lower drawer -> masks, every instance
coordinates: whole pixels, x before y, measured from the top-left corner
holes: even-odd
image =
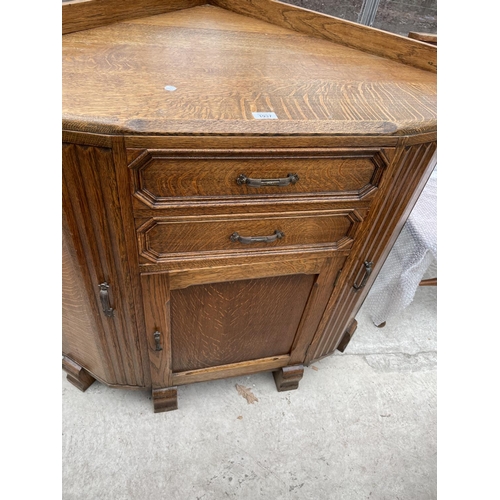
[[[347,247],[351,243],[358,225],[362,220],[360,213],[353,208],[318,212],[299,212],[292,214],[263,214],[187,217],[178,218],[156,217],[138,221],[137,235],[140,255],[149,261],[155,263],[162,262],[181,257],[192,258],[204,258],[209,254],[266,253],[270,252],[277,253],[302,247],[319,248],[328,247],[334,249]]]

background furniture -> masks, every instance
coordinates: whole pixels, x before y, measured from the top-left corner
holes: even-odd
[[[345,348],[356,327],[355,315],[434,167],[436,146],[436,49],[430,45],[269,0],[145,0],[136,3],[98,0],[63,5],[63,365],[71,381],[83,391],[95,380],[120,388],[151,388],[155,412],[177,409],[177,385],[272,370],[278,390],[297,389],[305,364]]]

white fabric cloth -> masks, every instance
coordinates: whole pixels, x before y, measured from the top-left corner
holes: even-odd
[[[375,325],[379,325],[399,313],[411,303],[421,280],[429,268],[437,267],[437,166],[436,166],[385,262],[370,291],[363,305],[369,316]]]

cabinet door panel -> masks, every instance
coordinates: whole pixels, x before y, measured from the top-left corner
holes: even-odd
[[[316,275],[293,275],[285,276],[199,285],[171,291],[171,333],[173,368],[174,372],[198,369],[285,354],[289,353],[304,309],[315,280]]]
[[[263,274],[260,265],[254,267],[249,263],[244,276],[235,272],[240,266],[228,266],[221,268],[213,276],[200,273],[199,269],[184,269],[190,279],[183,275],[181,282],[174,279],[175,273],[145,274],[141,277],[153,388],[158,388],[271,370],[291,364],[300,364],[304,359],[309,345],[315,333],[346,257],[339,255],[319,261],[295,263],[292,269],[279,261],[270,261],[267,265],[267,274]]]

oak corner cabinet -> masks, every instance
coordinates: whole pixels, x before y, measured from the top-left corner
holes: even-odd
[[[306,364],[345,348],[356,327],[355,316],[436,163],[436,46],[270,0],[144,0],[140,1],[92,0],[63,4],[63,365],[72,384],[85,391],[96,379],[114,388],[151,388],[155,412],[177,409],[177,386],[264,371],[273,372],[278,390],[297,389]]]

